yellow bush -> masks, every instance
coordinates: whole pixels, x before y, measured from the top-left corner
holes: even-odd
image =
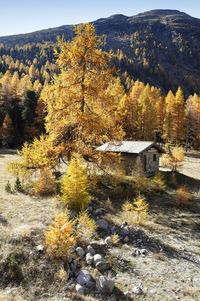
[[[182,186],[177,189],[175,198],[176,202],[177,205],[180,206],[189,204],[188,200],[189,201],[190,200],[192,196],[190,192],[189,191],[188,187],[185,185]]]
[[[125,220],[128,224],[132,225],[136,224],[140,224],[144,222],[148,216],[148,203],[145,202],[145,198],[143,197],[139,194],[133,201],[133,203],[131,203],[128,201],[124,202],[126,203],[122,206],[122,211],[121,215],[124,221]]]
[[[52,194],[56,192],[56,187],[54,177],[52,176],[52,172],[48,169],[44,168],[46,169],[41,170],[40,175],[39,181],[36,184],[34,189],[35,193],[35,194],[39,195],[43,195],[43,196]]]
[[[167,167],[168,167],[174,172],[181,168],[183,164],[184,158],[184,149],[181,147],[174,147],[170,154],[163,154],[161,158],[161,162],[162,166]]]
[[[119,242],[120,241],[119,236],[117,233],[115,233],[110,236],[111,238],[111,240],[113,245],[117,245]]]
[[[97,228],[97,226],[94,220],[91,218],[90,217],[87,211],[83,211],[79,213],[78,220],[78,227],[77,232],[79,236],[87,240],[89,240],[93,237],[95,232]]]
[[[166,187],[164,177],[161,173],[157,172],[159,173],[156,173],[152,180],[152,188],[157,191],[163,191]]]
[[[65,213],[58,213],[54,218],[53,225],[49,226],[50,230],[46,232],[45,236],[45,240],[47,247],[47,251],[51,256],[59,258],[60,257],[65,255],[75,246],[77,238],[78,237],[74,235],[74,225],[75,221],[69,220],[69,217],[67,212],[63,212]]]
[[[78,210],[84,210],[89,204],[91,200],[91,197],[88,191],[89,191],[90,185],[87,175],[86,169],[83,165],[83,160],[80,156],[79,154],[74,154],[74,155],[71,160],[67,170],[67,173],[64,174],[61,180],[61,192],[62,194],[60,198],[63,203],[69,207]]]

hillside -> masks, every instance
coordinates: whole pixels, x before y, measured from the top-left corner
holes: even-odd
[[[88,255],[81,257],[73,250],[71,263],[66,263],[64,259],[59,261],[49,257],[44,246],[44,234],[48,229],[54,215],[61,206],[56,197],[42,197],[28,193],[13,192],[12,194],[5,192],[4,187],[8,180],[14,188],[15,179],[6,171],[6,163],[19,158],[14,151],[1,149],[0,160],[2,175],[0,182],[0,228],[1,232],[0,239],[1,246],[0,253],[0,300],[55,300],[98,301],[102,300],[113,301],[127,300],[166,301],[180,300],[185,301],[197,301],[200,297],[199,280],[200,282],[199,265],[200,245],[199,241],[200,227],[199,202],[199,168],[200,158],[198,152],[190,152],[185,157],[183,169],[176,177],[180,184],[188,183],[193,198],[187,206],[177,207],[174,199],[175,189],[168,187],[162,192],[153,191],[145,194],[149,205],[149,219],[140,225],[127,225],[120,220],[121,207],[125,199],[125,188],[123,185],[123,196],[119,197],[117,189],[108,189],[101,187],[99,195],[97,187],[96,196],[88,209],[95,220],[102,219],[110,226],[105,229],[98,228],[93,238],[85,241],[78,241],[77,246],[84,248],[89,247],[104,258],[109,265],[108,269],[100,270],[91,262],[87,261]],[[84,285],[85,296],[81,296],[81,290],[77,295],[77,275],[82,269],[92,276],[91,288]],[[111,294],[102,292],[96,287],[97,279],[101,276],[109,277],[114,282],[115,286]],[[110,234],[111,229],[115,229],[121,239],[115,244],[106,243]],[[163,175],[167,178],[168,172],[163,170]],[[133,198],[135,192],[132,188],[131,193]],[[110,202],[106,201],[110,194]],[[30,185],[25,188],[30,190]]]
[[[115,63],[123,72],[126,71],[132,77],[161,88],[166,92],[171,88],[174,93],[179,85],[183,87],[186,96],[194,92],[199,93],[200,86],[199,82],[200,76],[200,55],[199,51],[200,43],[200,20],[192,17],[182,12],[174,10],[154,10],[129,17],[122,15],[115,15],[108,18],[103,18],[93,22],[96,28],[98,34],[104,36],[104,50],[112,49],[117,56]],[[7,44],[10,48],[17,44],[22,45],[29,43],[43,43],[46,41],[56,42],[56,37],[64,35],[66,40],[73,38],[73,26],[66,25],[63,26],[21,35],[17,35],[5,37],[0,37],[0,43]]]

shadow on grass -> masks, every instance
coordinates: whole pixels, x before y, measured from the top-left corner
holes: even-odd
[[[17,154],[17,150],[2,148],[0,148],[0,156],[7,155],[16,155]]]

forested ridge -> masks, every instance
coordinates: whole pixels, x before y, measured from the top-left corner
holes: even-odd
[[[115,97],[113,101],[117,123],[124,130],[124,139],[150,140],[154,139],[168,143],[182,143],[199,148],[200,121],[198,116],[200,108],[199,91],[199,70],[200,60],[198,48],[198,39],[200,27],[200,21],[181,12],[169,10],[156,10],[132,17],[128,17],[121,15],[116,15],[106,19],[100,19],[93,23],[97,33],[102,32],[101,41],[97,44],[97,48],[107,52],[112,48],[110,64],[116,68],[115,79],[111,86],[107,87]],[[3,145],[14,146],[19,146],[25,141],[31,141],[34,137],[46,132],[44,121],[46,110],[42,92],[60,71],[57,61],[59,50],[59,45],[54,43],[54,36],[64,33],[63,28],[67,28],[67,33],[64,37],[65,41],[74,37],[73,27],[68,26],[30,34],[0,38],[1,42],[8,43],[0,45],[0,113],[1,141]]]
[[[119,15],[115,15],[108,18],[103,18],[93,22],[98,35],[103,36],[103,40],[101,48],[108,51],[112,48],[115,55],[113,59],[115,65],[120,69],[122,73],[127,72],[134,81],[138,79],[146,84],[148,83],[162,89],[166,93],[171,89],[174,94],[179,86],[181,86],[186,97],[199,91],[200,67],[199,41],[200,33],[200,20],[192,17],[184,13],[174,10],[155,10],[130,17]],[[39,70],[45,65],[47,60],[51,63],[54,62],[53,50],[58,36],[64,35],[66,40],[70,40],[74,37],[73,26],[64,25],[60,27],[43,30],[28,34],[4,37],[0,37],[1,49],[0,54],[1,58],[0,67],[0,71],[4,73],[9,67],[10,63],[8,59],[15,61],[19,60],[19,62],[29,66],[33,64],[33,59],[37,57]]]

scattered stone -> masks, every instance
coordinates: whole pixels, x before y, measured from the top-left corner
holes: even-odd
[[[8,223],[6,219],[2,216],[0,214],[0,223],[5,224],[7,224]]]
[[[94,257],[91,253],[87,253],[86,256],[86,262],[88,265],[92,265]]]
[[[130,297],[131,295],[130,291],[125,291],[124,294],[126,297]]]
[[[36,247],[37,251],[42,252],[44,250],[44,246],[43,245],[39,245]]]
[[[40,264],[40,267],[44,270],[49,268],[44,264]]]
[[[125,227],[126,225],[127,227],[127,222],[125,220],[121,225],[120,227],[121,229]]]
[[[147,250],[145,249],[141,249],[140,252],[142,255],[146,255],[147,254]]]
[[[95,241],[91,241],[93,242],[90,242],[90,246],[95,249],[98,249],[99,247],[99,242]]]
[[[138,286],[137,286],[133,288],[132,291],[134,294],[141,295],[143,293],[142,289]]]
[[[105,238],[105,243],[108,245],[112,245],[112,240],[110,236],[109,236]]]
[[[95,255],[95,251],[91,245],[89,245],[86,249],[86,253],[90,253],[91,255]]]
[[[96,284],[97,288],[99,292],[104,293],[112,293],[114,288],[114,281],[110,279],[109,279],[105,276],[101,276],[97,279]]]
[[[78,274],[78,276],[76,280],[78,284],[82,285],[86,285],[87,287],[88,282],[91,281],[91,276],[89,272],[90,271],[84,270],[80,270]]]
[[[73,260],[70,264],[71,269],[74,273],[76,271],[77,267],[77,261],[75,260]]]
[[[99,246],[101,249],[105,249],[106,245],[107,246],[104,242],[100,242]]]
[[[97,264],[95,266],[98,270],[102,272],[103,271],[108,270],[110,267],[109,263],[104,261],[101,261],[97,262]]]
[[[107,230],[108,228],[108,224],[106,220],[102,219],[98,219],[96,222],[100,229]]]
[[[93,258],[95,267],[97,263],[101,261],[103,261],[104,263],[104,261],[103,257],[99,254],[95,254]]]
[[[76,286],[76,292],[81,295],[84,295],[85,293],[85,288],[81,285],[77,283]]]
[[[129,242],[129,237],[127,236],[125,236],[124,241],[125,243]]]
[[[72,262],[72,256],[71,255],[67,255],[66,259],[67,257],[67,262],[70,263]]]
[[[121,232],[121,235],[126,236],[128,236],[129,232],[127,230],[123,229]]]
[[[76,250],[77,255],[82,258],[83,256],[84,258],[85,252],[82,247],[77,247]]]
[[[114,234],[116,231],[115,225],[114,227],[113,225],[110,229],[111,234]]]
[[[105,211],[105,209],[103,208],[97,208],[99,209],[95,210],[95,215],[100,215],[104,213]]]
[[[87,281],[89,282],[85,285],[89,288],[90,288],[94,287],[95,283],[92,281]]]

